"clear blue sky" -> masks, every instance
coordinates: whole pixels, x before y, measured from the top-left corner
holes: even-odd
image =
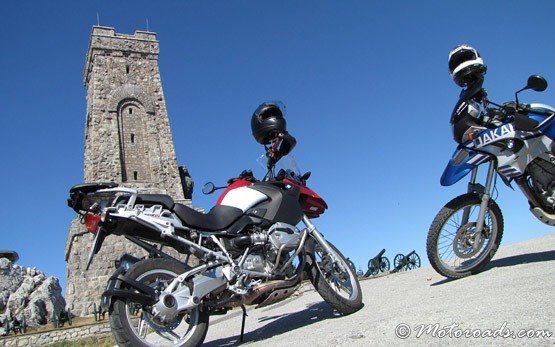
[[[460,91],[447,72],[447,56],[451,48],[463,42],[476,46],[489,66],[485,85],[492,100],[502,102],[513,99],[514,91],[522,87],[530,74],[542,74],[555,86],[554,1],[109,1],[21,1],[8,1],[2,4],[0,71],[1,168],[0,173],[0,248],[19,252],[21,265],[35,266],[65,283],[64,247],[73,212],[65,206],[69,187],[83,180],[83,150],[85,115],[84,61],[92,26],[98,24],[115,28],[119,34],[148,29],[157,33],[161,48],[159,62],[178,161],[188,167],[195,181],[194,206],[211,207],[217,196],[203,196],[199,188],[208,180],[221,184],[245,168],[252,168],[260,178],[263,173],[254,160],[263,151],[250,135],[250,117],[259,102],[280,99],[287,105],[289,131],[299,140],[294,153],[301,169],[313,171],[308,185],[325,198],[330,208],[316,223],[320,230],[363,270],[368,260],[385,247],[390,261],[398,253],[416,250],[426,265],[425,242],[428,228],[436,213],[447,201],[466,190],[466,179],[451,187],[440,187],[439,178],[456,145],[451,138],[449,116]],[[518,191],[512,192],[500,183],[498,202],[506,219],[503,245],[553,232],[529,214],[526,200]],[[526,92],[520,96],[523,101],[555,104],[554,86],[543,93]]]

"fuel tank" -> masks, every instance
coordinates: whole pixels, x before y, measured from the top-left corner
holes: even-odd
[[[261,218],[270,223],[281,222],[293,225],[298,224],[303,216],[303,210],[300,201],[300,189],[293,185],[283,182],[278,181],[272,182],[252,182],[244,180],[238,180],[230,185],[222,194],[218,200],[217,204],[235,207],[241,209],[245,214],[255,216]]]

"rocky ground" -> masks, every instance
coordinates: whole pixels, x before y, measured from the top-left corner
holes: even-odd
[[[477,275],[454,281],[447,280],[428,267],[362,281],[364,308],[356,313],[345,317],[338,317],[330,307],[314,291],[306,289],[299,297],[262,309],[248,309],[245,332],[245,345],[266,347],[298,345],[313,346],[361,346],[412,345],[433,346],[466,345],[522,346],[526,345],[555,346],[555,233],[544,237],[517,244],[501,247],[487,269]],[[237,344],[241,325],[240,310],[226,316],[213,318],[205,342],[206,346],[228,346]],[[551,338],[536,335],[551,334]]]

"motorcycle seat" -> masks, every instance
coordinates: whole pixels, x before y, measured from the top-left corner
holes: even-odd
[[[135,204],[145,205],[146,206],[161,205],[165,209],[171,210],[174,206],[174,202],[172,198],[168,195],[160,194],[138,194],[136,199]]]
[[[179,203],[175,203],[173,210],[183,223],[189,226],[200,230],[215,231],[223,230],[229,226],[243,214],[242,210],[236,207],[221,205],[216,205],[206,214],[199,212],[194,209]]]

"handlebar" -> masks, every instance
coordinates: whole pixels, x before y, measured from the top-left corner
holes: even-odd
[[[501,122],[503,123],[512,121],[512,117],[519,115],[527,115],[530,113],[546,116],[550,116],[554,115],[554,112],[547,110],[543,110],[535,108],[531,108],[530,104],[518,104],[512,101],[504,104],[500,105],[490,102],[490,104],[497,106],[497,108],[492,108],[487,110],[487,114],[484,118],[486,127],[488,123],[495,126],[498,126],[497,122]]]
[[[550,116],[553,115],[553,112],[548,110],[543,111],[538,109],[531,109],[529,105],[526,105],[524,110],[525,110],[526,113],[533,113],[546,116]]]
[[[238,180],[242,180],[241,179],[253,182],[257,181],[256,180],[251,170],[250,169],[246,169],[241,172],[238,177],[230,178],[227,182],[229,186],[231,184]]]

